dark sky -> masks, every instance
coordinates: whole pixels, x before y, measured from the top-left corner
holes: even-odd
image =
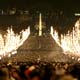
[[[58,10],[56,9],[61,10],[67,11],[66,12],[71,14],[72,13],[73,14],[75,12],[80,12],[80,1],[78,0],[0,0],[0,9],[4,8],[3,9],[11,8],[15,7],[20,9],[24,9],[37,10],[35,9],[40,10],[44,10],[42,11],[48,10],[46,11],[51,10]]]
[[[69,10],[77,10],[78,11],[80,7],[80,1],[78,0],[0,0],[0,6],[1,8],[5,8],[9,7],[7,8],[12,7],[22,8],[31,9],[35,8],[40,9],[57,9],[55,8],[59,9],[63,9],[66,10],[64,9]]]

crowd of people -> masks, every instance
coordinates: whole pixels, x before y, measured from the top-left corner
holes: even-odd
[[[11,62],[7,63],[1,63],[0,61],[0,80],[80,80],[80,64],[78,63],[55,63],[51,62],[47,63],[49,62],[39,61],[30,62],[32,61],[28,62],[26,62],[22,63],[24,62],[14,63],[9,63]]]
[[[73,59],[67,55],[64,54],[60,52],[59,54],[59,51],[47,51],[49,50],[45,51],[47,50],[43,51],[37,50],[38,51],[32,50],[33,51],[25,50],[21,50],[23,51],[18,51],[18,53],[10,56],[6,56],[1,59],[3,60],[1,61],[6,62],[10,60],[13,62],[20,62],[33,61],[40,61],[53,62],[72,62]],[[75,60],[74,59],[74,61],[75,61]]]

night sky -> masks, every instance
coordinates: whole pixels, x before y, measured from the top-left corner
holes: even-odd
[[[0,9],[16,8],[19,9],[27,9],[31,11],[34,10],[42,10],[44,13],[45,9],[47,11],[54,10],[52,11],[56,10],[60,10],[64,12],[64,11],[69,14],[72,14],[70,13],[74,14],[76,12],[80,12],[80,1],[78,0],[0,0]]]
[[[45,9],[43,10],[48,9],[57,9],[67,10],[71,11],[69,10],[75,11],[73,10],[78,11],[79,11],[80,5],[80,1],[78,0],[0,0],[0,8],[9,8],[14,7],[24,9],[34,9],[32,8],[41,9]]]

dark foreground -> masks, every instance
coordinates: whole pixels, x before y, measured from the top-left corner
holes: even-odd
[[[80,64],[78,63],[57,63],[59,62],[55,63],[51,62],[51,63],[39,61],[34,61],[36,62],[26,62],[22,63],[24,62],[20,63],[22,62],[18,63],[7,63],[9,64],[4,63],[0,63],[0,80],[80,80]]]

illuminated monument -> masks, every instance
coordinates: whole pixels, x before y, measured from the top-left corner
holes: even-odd
[[[22,61],[24,62],[28,60],[28,61],[31,60],[31,61],[35,60],[38,61],[36,60],[50,61],[59,62],[63,62],[75,59],[75,56],[77,61],[80,61],[80,19],[78,20],[77,21],[75,25],[72,30],[72,32],[68,31],[68,33],[64,35],[62,33],[61,35],[61,39],[58,35],[58,32],[52,28],[54,27],[52,25],[51,28],[50,35],[49,33],[45,33],[45,35],[42,35],[42,34],[44,30],[42,32],[42,28],[44,28],[44,25],[42,25],[43,21],[42,23],[42,17],[40,13],[39,18],[39,23],[38,27],[39,33],[38,31],[38,36],[33,34],[30,35],[30,30],[29,26],[28,29],[24,30],[21,31],[19,35],[14,33],[14,30],[13,32],[12,28],[7,30],[7,32],[4,37],[3,37],[1,33],[0,34],[0,59],[1,59],[5,56],[9,56],[9,60],[10,59],[13,61]],[[13,53],[16,51],[17,54]],[[14,54],[13,56],[11,55]],[[69,57],[70,55],[70,59]],[[72,58],[74,59],[71,59]]]
[[[42,36],[42,17],[40,12],[39,19],[39,36]]]
[[[42,27],[43,29],[42,24],[42,17],[40,13],[39,18],[39,27],[38,25],[39,31],[38,36],[33,34],[34,35],[29,35],[28,39],[24,41],[23,45],[20,46],[17,50],[17,54],[16,54],[9,58],[11,60],[15,62],[18,61],[19,62],[34,61],[35,59],[35,61],[39,60],[43,61],[47,61],[62,62],[66,62],[70,59],[66,56],[65,57],[65,53],[64,55],[63,52],[62,48],[57,44],[56,37],[56,33],[55,35],[54,39],[55,38],[54,40],[51,35],[50,34],[50,33],[45,34],[47,33],[44,34],[46,35],[42,35]],[[52,35],[53,31],[53,29],[51,32]]]

